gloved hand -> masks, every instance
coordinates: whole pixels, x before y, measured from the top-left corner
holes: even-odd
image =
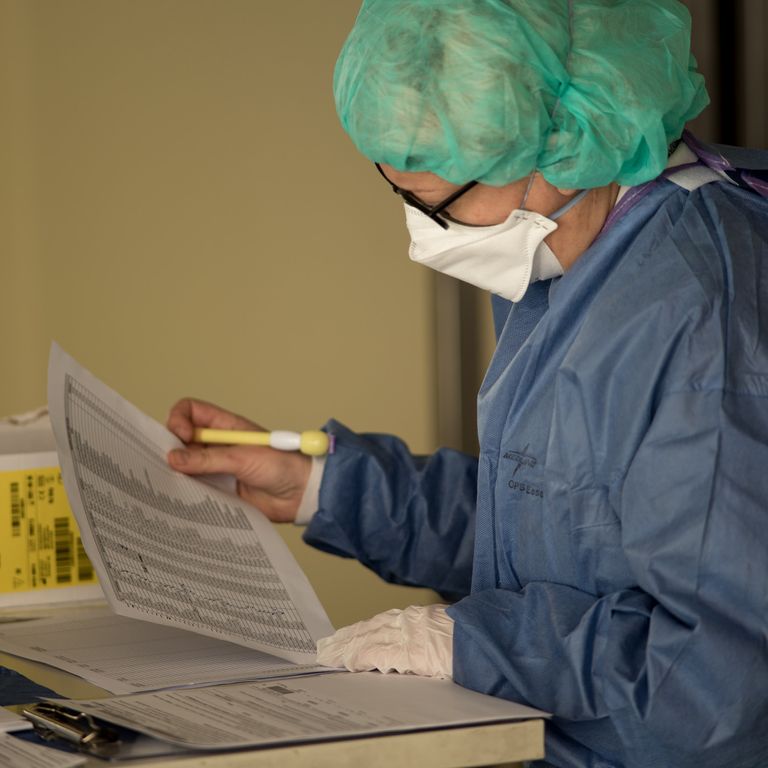
[[[345,667],[352,671],[378,670],[385,673],[390,671],[450,679],[452,675],[453,620],[446,614],[446,605],[430,605],[426,606],[411,606],[403,610],[393,609],[377,615],[372,618],[340,629],[333,635],[318,642],[317,660],[319,664],[334,667]]]

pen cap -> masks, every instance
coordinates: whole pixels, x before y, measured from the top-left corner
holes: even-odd
[[[329,440],[326,433],[318,430],[311,430],[300,433],[276,430],[269,434],[269,446],[281,450],[298,450],[307,455],[318,456],[327,454],[329,446]]]
[[[319,456],[324,455],[328,452],[329,446],[329,440],[328,436],[325,432],[318,430],[309,430],[301,433],[300,447],[300,451],[305,454],[311,456]]]

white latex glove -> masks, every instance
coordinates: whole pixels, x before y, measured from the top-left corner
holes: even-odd
[[[417,675],[450,679],[452,675],[453,620],[446,614],[446,605],[429,605],[425,606],[411,606],[403,610],[393,609],[377,615],[372,618],[340,629],[334,635],[319,640],[317,659],[319,664],[334,667],[345,667],[351,671],[377,670],[384,672],[412,673]]]

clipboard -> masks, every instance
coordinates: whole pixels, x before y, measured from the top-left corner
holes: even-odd
[[[104,722],[88,714],[75,709],[48,702],[41,702],[22,707],[21,714],[29,720],[38,736],[45,742],[67,745],[76,751],[105,760],[113,761],[190,754],[190,751],[119,726]]]
[[[264,763],[257,758],[253,764],[274,764],[274,759],[295,757],[300,765],[311,765],[315,755],[351,754],[362,765],[383,749],[391,750],[394,765],[417,752],[424,755],[425,765],[456,765],[456,754],[463,754],[470,763],[478,749],[489,754],[489,763],[501,762],[498,758],[530,759],[543,756],[544,712],[463,689],[448,681],[409,676],[372,673],[341,674],[185,689],[88,700],[48,700],[24,707],[22,711],[45,741],[56,741],[95,758],[128,763],[133,758],[193,760],[194,764],[230,764],[228,755],[261,753],[269,758]],[[161,724],[177,712],[191,715],[183,722],[174,722],[174,734]],[[237,764],[251,764],[250,760],[237,759]],[[122,699],[131,701],[123,708]]]

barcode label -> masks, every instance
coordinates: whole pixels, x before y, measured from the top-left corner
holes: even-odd
[[[93,566],[84,550],[79,529],[68,503],[59,466],[36,466],[30,469],[0,470],[0,601],[5,594],[54,588],[66,590],[74,586],[96,584],[98,580]]]
[[[81,538],[78,535],[77,540],[77,552],[78,574],[78,579],[81,581],[89,581],[93,579],[94,573],[93,566],[85,551]]]
[[[56,582],[59,584],[72,582],[72,568],[74,564],[73,551],[73,537],[70,531],[70,522],[68,517],[57,517],[54,521],[54,531],[56,574]]]
[[[19,482],[11,482],[10,487],[11,515],[11,530],[13,538],[21,536],[21,523],[23,507],[23,502],[20,495]]]

